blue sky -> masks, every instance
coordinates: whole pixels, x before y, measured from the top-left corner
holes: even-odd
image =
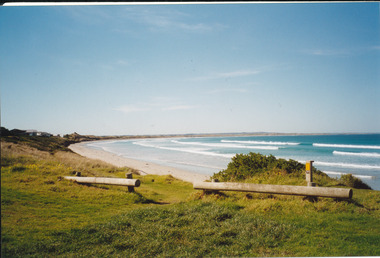
[[[80,6],[30,7],[0,7],[0,68],[1,124],[7,128],[34,129],[59,134],[73,133],[103,135],[244,132],[286,132],[291,133],[380,132],[380,33],[379,2],[366,3],[357,3],[216,4],[174,5]]]

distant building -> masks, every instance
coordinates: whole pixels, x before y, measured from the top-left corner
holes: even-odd
[[[50,137],[54,135],[46,132],[43,132],[31,129],[29,130],[25,130],[15,129],[9,130],[3,127],[1,127],[1,136],[35,136]]]
[[[33,136],[37,136],[38,131],[36,130],[26,130],[25,133],[26,135]]]
[[[54,135],[46,132],[37,132],[37,136],[39,136],[50,137]]]
[[[45,132],[43,132],[35,130],[26,130],[25,133],[26,135],[33,136],[38,136],[49,137],[53,136],[52,134]]]

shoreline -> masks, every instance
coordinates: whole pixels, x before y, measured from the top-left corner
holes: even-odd
[[[253,133],[245,132],[240,133],[199,133],[177,134],[172,134],[142,135],[105,135],[101,136],[89,135],[81,135],[74,133],[74,137],[83,138],[76,141],[79,142],[97,141],[110,140],[122,140],[141,139],[164,138],[196,138],[219,137],[243,137],[250,136],[254,137],[273,136],[307,136],[330,135],[375,135],[380,133],[284,133],[262,132]]]
[[[159,175],[170,175],[178,179],[188,182],[192,183],[196,182],[209,180],[211,176],[196,173],[172,167],[160,165],[150,162],[146,161],[142,161],[129,158],[121,157],[115,154],[101,150],[93,149],[84,146],[85,142],[78,143],[72,144],[67,148],[80,155],[91,159],[95,159],[100,160],[118,167],[128,167],[136,170],[142,175],[146,174]]]

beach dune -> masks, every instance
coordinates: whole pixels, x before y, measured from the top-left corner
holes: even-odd
[[[100,150],[89,148],[85,146],[85,143],[78,143],[68,146],[72,151],[80,155],[88,158],[100,160],[108,163],[118,167],[128,167],[137,170],[140,174],[144,175],[148,174],[159,175],[170,175],[178,179],[191,183],[208,180],[210,179],[210,176],[196,173],[172,167],[159,165],[154,163],[122,157],[119,156],[112,153]]]

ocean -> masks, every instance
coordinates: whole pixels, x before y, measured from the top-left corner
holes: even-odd
[[[226,168],[232,157],[238,153],[245,153],[254,152],[266,155],[271,154],[278,158],[291,159],[304,163],[309,160],[314,160],[313,166],[332,177],[339,177],[344,174],[350,173],[359,178],[376,190],[380,190],[380,134],[341,134],[337,135],[308,135],[286,136],[253,136],[213,137],[157,138],[125,140],[90,142],[85,144],[89,147],[104,150],[121,156],[178,168],[202,174],[211,175]]]

